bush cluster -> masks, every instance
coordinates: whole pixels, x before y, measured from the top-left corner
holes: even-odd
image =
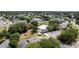
[[[57,30],[59,26],[59,22],[56,20],[50,20],[47,28],[48,28],[48,32],[49,31]]]
[[[38,28],[38,21],[34,21],[30,24],[32,24],[32,33],[36,33]]]
[[[60,41],[57,39],[50,37],[52,38],[47,39],[43,39],[39,42],[37,42],[31,43],[26,46],[26,48],[60,48]]]
[[[12,24],[9,28],[8,32],[12,34],[13,33],[19,32],[20,33],[26,32],[28,30],[27,25],[26,23],[22,22],[17,22],[19,23]]]
[[[68,27],[68,28],[63,31],[62,32],[60,36],[58,38],[60,41],[66,44],[72,44],[70,43],[75,42],[78,35],[78,30],[77,29]]]

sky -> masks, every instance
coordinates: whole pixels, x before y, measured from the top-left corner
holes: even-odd
[[[4,10],[8,11],[6,10],[11,11],[13,10],[14,12],[15,10],[18,11],[68,11],[66,10],[71,11],[78,11],[79,10],[79,6],[78,8],[79,4],[78,0],[0,0],[0,11],[6,11]]]

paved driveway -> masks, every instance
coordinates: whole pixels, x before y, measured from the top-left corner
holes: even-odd
[[[0,46],[0,48],[5,48],[9,47],[9,39],[7,39],[7,40],[3,42]]]

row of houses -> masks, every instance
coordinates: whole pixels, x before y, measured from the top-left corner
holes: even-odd
[[[70,21],[65,21],[59,24],[59,29],[64,29],[68,26],[69,22]],[[38,29],[42,32],[47,32],[48,30],[47,29],[48,25],[42,25],[38,26]]]

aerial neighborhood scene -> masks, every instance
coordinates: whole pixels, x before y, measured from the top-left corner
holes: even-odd
[[[67,11],[0,11],[0,48],[79,48],[79,12],[72,12],[74,11],[70,12],[72,11],[67,12],[69,11],[65,12]]]

